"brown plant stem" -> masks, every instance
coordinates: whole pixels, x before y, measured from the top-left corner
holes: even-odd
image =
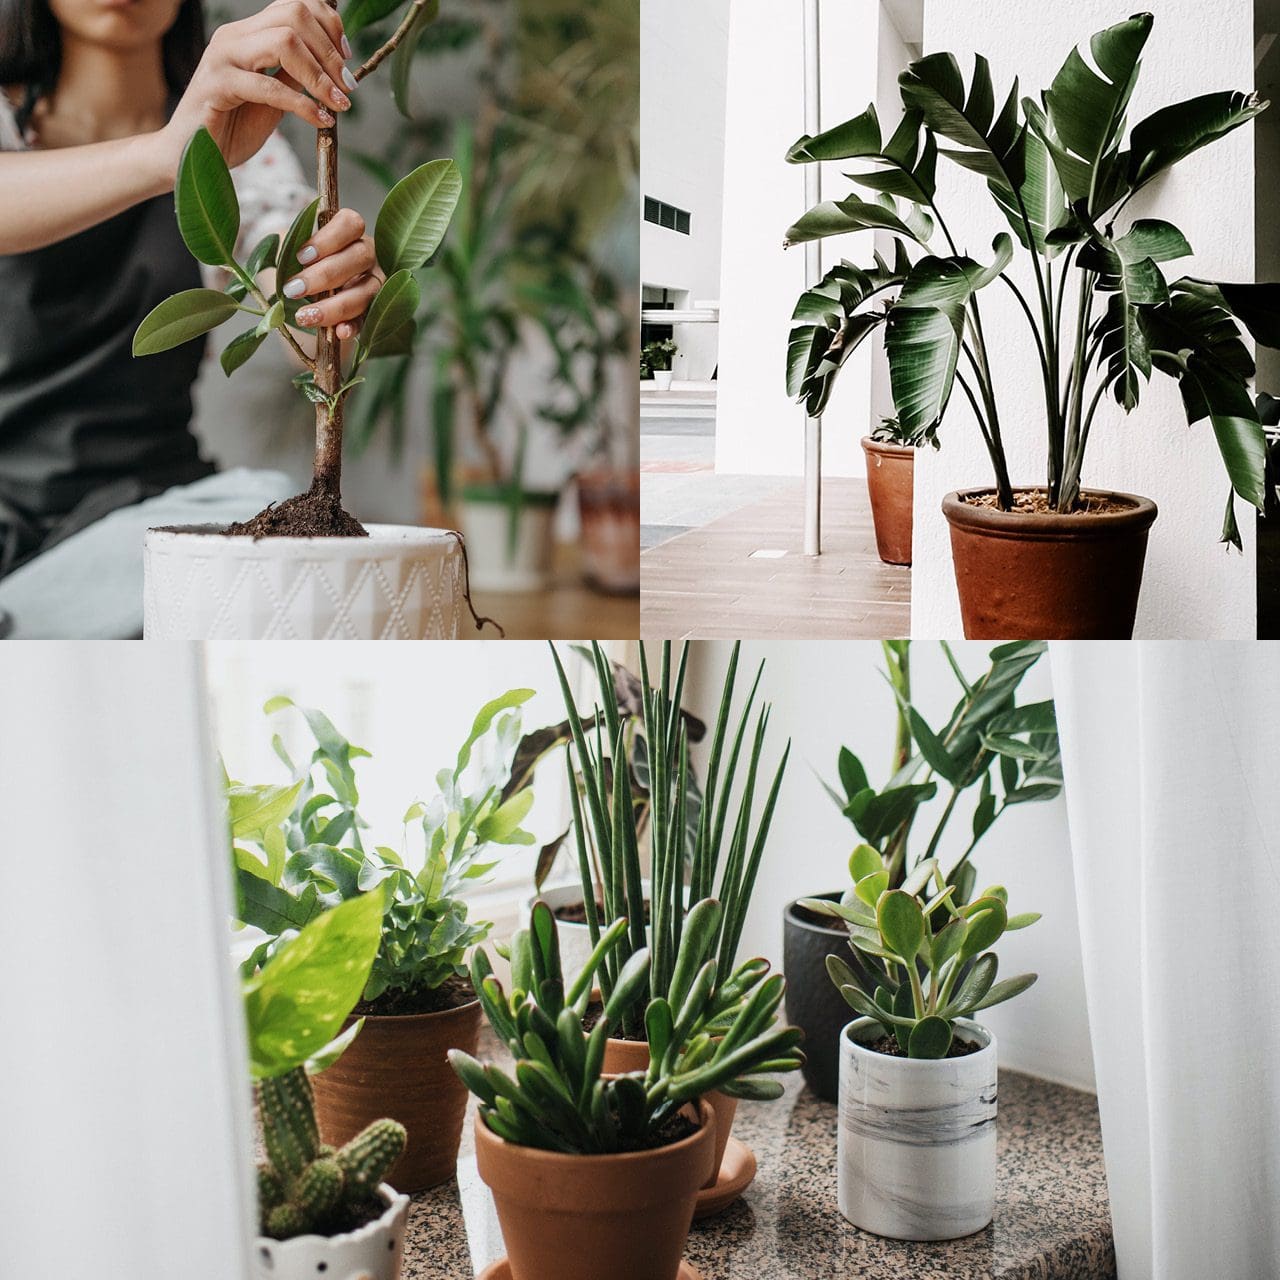
[[[412,25],[419,12],[428,4],[431,0],[414,0],[402,21],[387,42],[371,55],[354,74],[357,81],[362,80],[396,49]]]

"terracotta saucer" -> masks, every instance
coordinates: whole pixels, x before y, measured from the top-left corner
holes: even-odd
[[[508,1259],[503,1257],[486,1268],[476,1280],[511,1280],[511,1272]],[[677,1275],[677,1280],[701,1280],[700,1274],[691,1266],[687,1262],[682,1260]]]
[[[718,1214],[739,1198],[753,1180],[757,1171],[757,1162],[753,1150],[731,1135],[727,1143],[717,1182],[699,1192],[694,1215],[695,1220]]]

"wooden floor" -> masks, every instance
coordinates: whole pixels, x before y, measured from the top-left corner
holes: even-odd
[[[884,565],[877,556],[865,483],[855,479],[831,479],[823,483],[823,554],[817,558],[803,555],[803,482],[788,483],[777,494],[642,552],[641,636],[645,638],[873,638],[906,636],[910,625],[910,569]],[[760,549],[785,551],[783,558],[751,558]]]

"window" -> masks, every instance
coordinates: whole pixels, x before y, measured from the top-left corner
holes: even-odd
[[[649,222],[685,235],[691,235],[691,216],[689,212],[647,196],[644,199],[644,219]]]

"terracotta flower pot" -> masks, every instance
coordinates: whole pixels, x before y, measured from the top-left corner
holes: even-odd
[[[603,470],[582,473],[576,482],[581,526],[582,569],[588,585],[607,594],[634,594],[640,587],[639,553],[640,509],[639,475],[635,471]]]
[[[953,558],[965,636],[972,639],[1124,639],[1131,638],[1143,571],[1148,531],[1158,512],[1154,502],[1136,495],[1086,489],[1083,496],[1108,499],[1119,510],[1074,514],[1006,512],[965,501],[992,492],[990,488],[955,491],[944,497],[942,508],[950,526]]]
[[[410,1195],[453,1178],[469,1094],[446,1060],[449,1048],[476,1054],[480,1021],[480,1002],[473,1000],[457,1008],[432,1013],[396,1016],[366,1016],[362,1031],[338,1061],[313,1080],[319,1126],[325,1142],[341,1146],[375,1120],[386,1116],[404,1124],[408,1134],[407,1149],[387,1173],[387,1181]]]
[[[699,1189],[706,1180],[714,1157],[715,1117],[705,1100],[698,1107],[699,1131],[680,1141],[655,1150],[615,1155],[571,1155],[515,1145],[496,1137],[477,1115],[475,1137],[477,1170],[493,1194],[513,1280],[676,1280]]]
[[[878,553],[882,561],[889,564],[909,566],[912,560],[914,448],[876,442],[870,437],[864,437],[861,442],[866,458],[868,492],[872,510]]]

